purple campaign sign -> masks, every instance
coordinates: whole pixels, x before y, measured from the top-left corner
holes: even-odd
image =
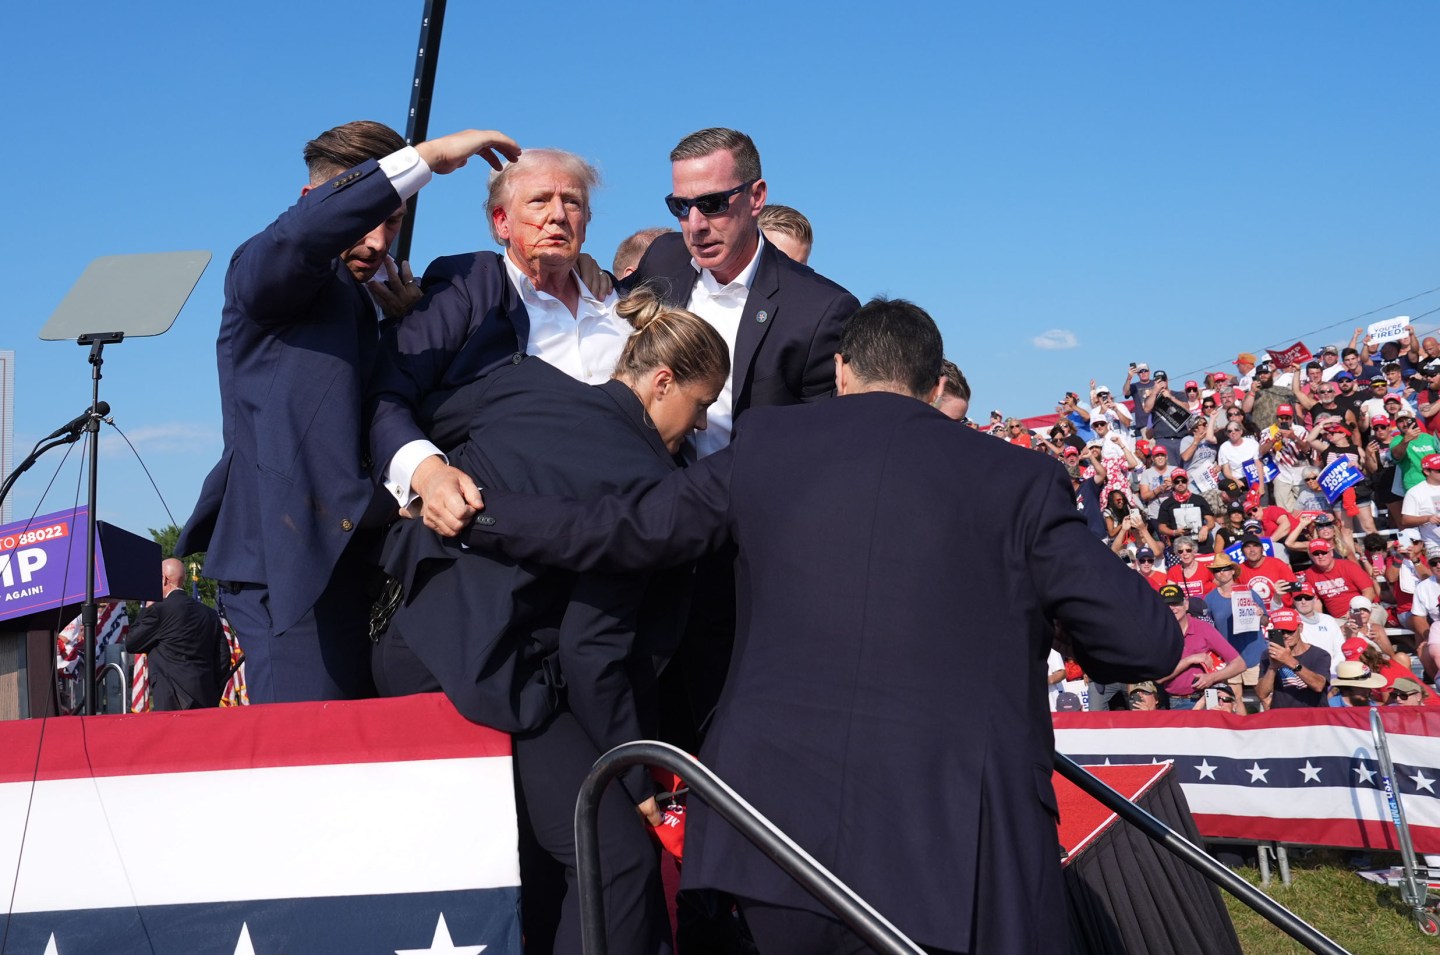
[[[0,621],[84,601],[86,585],[85,561],[88,508],[80,508],[46,515],[0,527]],[[109,592],[104,566],[97,553],[96,596],[101,598]]]

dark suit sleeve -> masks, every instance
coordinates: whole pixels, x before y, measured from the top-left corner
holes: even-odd
[[[376,161],[369,160],[310,190],[260,234],[245,243],[234,255],[227,278],[227,290],[242,313],[261,325],[301,321],[313,315],[318,321],[322,314],[309,312],[302,306],[335,279],[334,259],[397,210],[402,202]]]
[[[468,533],[469,546],[571,570],[619,573],[660,569],[691,561],[719,547],[728,538],[729,486],[734,453],[734,444],[691,467],[676,471],[660,482],[629,494],[611,495],[588,502],[553,496],[533,496],[498,490],[484,491],[485,508]]]
[[[458,267],[463,257],[446,257],[433,262],[422,277],[423,298],[381,348],[370,384],[368,402],[371,454],[377,476],[382,476],[394,454],[408,442],[427,438],[417,421],[423,400],[438,388],[452,360],[465,342],[474,306],[464,270]]]
[[[129,628],[124,640],[124,647],[127,652],[134,654],[146,654],[159,645],[174,625],[170,606],[162,599],[141,610],[136,620]]]
[[[1173,615],[1141,575],[1129,569],[1087,530],[1086,524],[1075,509],[1073,493],[1059,468],[1046,468],[1055,474],[1041,477],[1031,491],[1038,515],[1028,547],[1030,571],[1045,617],[1060,624],[1072,639],[1076,658],[1088,675],[1101,682],[1132,682],[1164,676],[1172,671],[1181,654],[1183,638]]]
[[[835,379],[834,355],[839,351],[839,342],[844,323],[859,309],[859,301],[847,291],[833,299],[818,322],[808,350],[806,367],[802,383],[801,400],[807,402],[829,397],[834,389]]]

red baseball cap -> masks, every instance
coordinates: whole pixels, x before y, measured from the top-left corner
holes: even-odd
[[[1169,476],[1173,479],[1179,477],[1186,477],[1188,480],[1188,475],[1184,468],[1176,467],[1169,472]]]
[[[1064,456],[1076,455],[1078,456],[1081,451],[1073,445],[1066,445],[1062,452]]]
[[[1391,425],[1391,420],[1386,415],[1374,415],[1371,419],[1371,423],[1372,427],[1387,427]]]
[[[1193,380],[1190,380],[1185,383],[1185,387],[1187,390],[1192,388],[1198,390],[1199,386],[1197,381]]]
[[[1440,453],[1432,453],[1424,457],[1421,462],[1422,470],[1431,470],[1440,469]]]
[[[1277,416],[1294,416],[1294,410],[1292,406],[1287,404],[1283,404],[1277,407],[1276,412]]]
[[[1282,608],[1270,612],[1270,624],[1272,628],[1288,631],[1293,631],[1298,629],[1300,622],[1298,614],[1293,610],[1286,608]]]
[[[1333,550],[1332,546],[1328,541],[1321,539],[1317,539],[1309,542],[1308,549],[1310,553],[1329,552]]]
[[[1361,637],[1354,637],[1347,640],[1341,646],[1342,654],[1346,660],[1354,660],[1358,659],[1366,648],[1370,645],[1369,641]]]
[[[1211,376],[1215,382],[1222,382],[1228,380],[1228,375],[1224,372],[1216,372]]]

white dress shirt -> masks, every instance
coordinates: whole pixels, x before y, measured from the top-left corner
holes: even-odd
[[[765,243],[761,233],[754,256],[734,280],[721,287],[708,269],[701,269],[692,257],[690,264],[701,272],[686,306],[689,310],[704,319],[716,329],[725,341],[733,364],[738,331],[751,285],[757,270],[759,257]],[[728,446],[733,428],[733,394],[734,368],[718,397],[708,410],[706,430],[693,435],[691,439],[697,458],[702,458]]]
[[[593,295],[575,271],[571,273],[581,291],[576,314],[572,315],[565,303],[538,288],[511,260],[507,254],[504,258],[507,274],[525,306],[530,330],[525,352],[553,365],[572,377],[589,384],[600,384],[612,377],[618,358],[633,327],[613,310],[618,297],[613,291],[602,301]],[[444,456],[440,449],[427,440],[415,440],[403,445],[393,456],[385,474],[385,485],[402,508],[409,507],[417,500],[410,484],[414,471],[424,459],[432,455]]]

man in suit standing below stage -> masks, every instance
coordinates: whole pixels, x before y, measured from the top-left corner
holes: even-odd
[[[679,220],[681,235],[659,235],[627,284],[649,283],[669,304],[687,308],[714,326],[731,349],[731,378],[707,415],[707,428],[693,438],[692,456],[700,459],[728,445],[736,422],[751,407],[795,404],[830,397],[833,386],[832,360],[844,321],[860,307],[856,298],[839,285],[791,259],[763,237],[759,222],[768,192],[756,146],[747,134],[728,128],[706,128],[684,137],[672,151],[672,193],[665,199],[668,210]],[[699,565],[688,632],[666,679],[667,739],[692,750],[698,744],[698,731],[718,698],[734,635],[733,553],[721,551]]]
[[[514,160],[520,150],[506,135],[469,129],[409,147],[397,133],[380,123],[361,121],[330,129],[305,146],[309,180],[296,204],[234,253],[225,280],[225,302],[217,347],[225,447],[220,461],[205,480],[199,500],[176,546],[180,555],[206,550],[205,574],[222,582],[227,613],[247,658],[247,686],[252,703],[373,696],[366,626],[370,601],[364,589],[366,527],[379,525],[395,510],[392,498],[379,494],[366,466],[361,421],[361,387],[372,367],[379,333],[378,307],[365,286],[378,274],[403,221],[406,201],[436,173],[450,173],[478,154],[498,169],[497,151]]]
[[[228,675],[230,656],[218,616],[215,611],[187,594],[184,589],[184,566],[179,559],[168,558],[162,561],[162,600],[147,604],[129,629],[124,641],[125,650],[131,654],[148,654],[153,711],[167,711],[217,707]]]
[[[729,678],[699,759],[919,944],[943,951],[993,953],[1065,952],[1068,946],[1051,777],[1054,751],[1044,667],[1057,627],[1065,629],[1080,665],[1097,681],[1131,683],[1171,673],[1181,651],[1177,622],[1144,579],[1117,562],[1086,528],[1063,470],[1052,461],[954,424],[930,404],[941,389],[941,337],[928,315],[907,302],[875,300],[850,318],[831,363],[839,398],[807,407],[753,410],[729,447],[637,494],[582,502],[488,491],[468,544],[573,570],[633,571],[664,567],[736,541],[739,628]],[[762,955],[852,951],[857,940],[812,897],[702,804],[690,803],[683,885],[737,894]]]

